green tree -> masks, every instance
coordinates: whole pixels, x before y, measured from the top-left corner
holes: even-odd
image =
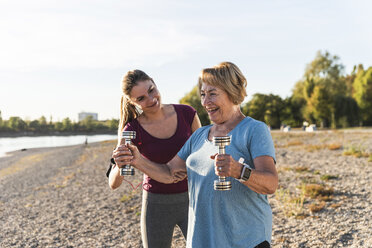
[[[307,116],[305,114],[308,97],[307,99],[308,94],[307,93],[305,98],[305,81],[301,80],[297,82],[292,90],[292,95],[284,101],[286,102],[285,107],[286,105],[284,112],[286,121],[287,120],[289,120],[294,123],[299,123],[299,125],[294,125],[292,126],[297,126],[302,125],[302,121],[306,119],[310,121],[310,119],[305,117]]]
[[[317,122],[325,126],[336,126],[336,98],[349,95],[346,79],[342,74],[344,66],[338,62],[339,58],[336,56],[331,56],[329,52],[325,51],[324,53],[318,51],[313,61],[307,65],[302,79],[298,82],[296,84],[293,91],[293,99],[302,106],[301,111],[303,118],[311,122]]]
[[[309,108],[311,111],[316,120],[320,121],[320,125],[321,127],[328,126],[329,122],[330,124],[334,117],[334,112],[332,108],[332,102],[330,102],[330,97],[329,93],[327,89],[324,85],[319,85],[314,87],[314,90],[308,102]]]
[[[15,132],[21,131],[25,131],[27,126],[26,122],[25,122],[19,117],[10,117],[8,123],[8,125],[12,132],[13,131],[17,131]]]
[[[39,131],[41,130],[39,121],[38,120],[34,120],[29,123],[29,128],[33,131]]]
[[[353,84],[353,90],[354,92],[353,97],[356,101],[360,109],[361,118],[363,122],[364,125],[371,125],[372,123],[372,67],[369,67],[367,71],[362,68],[359,69]]]
[[[347,88],[345,82],[342,77],[342,75],[344,68],[343,64],[338,63],[340,57],[336,56],[331,56],[329,52],[327,51],[324,52],[318,51],[314,60],[309,64],[307,66],[305,70],[304,78],[308,80],[312,81],[313,88],[317,85],[322,84],[326,87],[330,94],[335,95],[346,95]]]
[[[67,117],[66,119],[65,117],[62,121],[62,131],[72,131],[72,124],[71,120]]]
[[[94,130],[96,125],[95,124],[94,119],[93,121],[93,116],[90,115],[88,116],[83,120],[80,123],[84,130],[89,132]]]
[[[58,121],[59,122],[55,122],[54,125],[54,129],[55,131],[59,131],[59,132],[63,131],[63,123]]]
[[[283,100],[284,104],[284,106],[282,110],[281,118],[281,122],[284,124],[290,125],[292,127],[301,127],[304,119],[303,116],[303,109],[305,105],[306,107],[306,101],[299,99],[295,98],[292,96]]]
[[[108,125],[110,130],[115,131],[119,130],[118,129],[119,121],[118,119],[112,119],[109,121],[109,125]]]
[[[242,112],[247,115],[253,118],[264,122],[274,128],[279,128],[282,122],[283,117],[283,112],[285,108],[285,103],[280,96],[271,94],[267,95],[258,93],[256,93],[249,102],[242,106]]]
[[[38,121],[39,121],[40,127],[40,131],[43,132],[47,132],[48,130],[48,126],[45,116],[41,116]]]
[[[265,121],[266,105],[268,101],[268,96],[264,94],[257,93],[252,96],[252,99],[242,106],[242,113],[253,118],[257,120],[264,121]]]
[[[181,104],[185,104],[191,106],[196,110],[199,117],[202,125],[206,125],[210,124],[210,121],[207,113],[204,108],[201,104],[201,101],[200,96],[198,90],[198,86],[195,86],[193,89],[182,98],[181,98],[180,102]]]
[[[352,72],[348,75],[347,74],[344,78],[346,86],[346,96],[349,97],[353,97],[354,93],[354,90],[353,85],[358,72],[363,71],[364,71],[363,65],[361,64],[360,63],[357,67],[356,64],[353,68]]]
[[[343,128],[351,126],[355,126],[359,125],[359,108],[356,101],[351,97],[349,96],[341,96],[339,95],[335,97],[335,119],[336,127],[339,128]]]

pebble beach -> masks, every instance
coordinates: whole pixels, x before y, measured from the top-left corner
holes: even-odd
[[[30,149],[12,152],[5,157],[0,157],[0,247],[142,247],[140,229],[141,199],[142,190],[140,185],[143,175],[139,172],[116,190],[110,190],[105,173],[116,141],[107,141],[66,147]],[[341,131],[318,131],[311,133],[296,131],[286,133],[274,130],[272,134],[276,149],[277,167],[279,174],[279,187],[276,193],[268,197],[273,211],[272,247],[372,247],[372,130],[343,130]],[[185,247],[185,241],[178,227],[174,234],[172,247]]]

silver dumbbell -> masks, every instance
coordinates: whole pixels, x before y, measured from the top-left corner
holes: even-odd
[[[136,132],[134,131],[123,131],[122,133],[121,140],[122,138],[121,144],[125,144],[126,145],[131,143],[131,140],[136,138]],[[121,168],[120,169],[120,175],[135,175],[135,172],[133,167],[130,167],[132,166],[128,164]]]
[[[230,145],[230,136],[222,136],[218,137],[213,137],[213,144],[217,146],[219,146],[219,154],[225,154],[225,146]],[[226,177],[219,176],[218,178],[219,179],[214,181],[214,189],[217,190],[225,191],[226,190],[231,190],[232,187],[231,182],[231,181],[226,180]]]

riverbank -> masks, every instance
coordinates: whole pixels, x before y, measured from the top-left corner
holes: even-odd
[[[112,140],[117,138],[117,135],[97,134],[95,135],[81,135],[59,136],[50,136],[18,137],[14,137],[0,138],[0,157],[6,156],[7,153],[14,151],[24,151],[31,148],[52,147],[66,146],[70,145],[85,144],[107,140]]]
[[[64,136],[83,135],[117,135],[117,131],[113,131],[101,131],[81,132],[61,132],[57,131],[45,132],[29,132],[31,131],[23,132],[0,132],[0,138],[24,137],[30,137],[57,136]]]
[[[105,174],[110,156],[116,140],[68,147],[32,149],[22,152],[18,151],[7,157],[0,158],[0,185],[1,189],[0,202],[0,247],[141,247],[140,229],[141,189],[133,190],[129,184],[125,184],[115,191],[109,189]],[[372,134],[364,132],[346,132],[290,133],[276,132],[272,133],[275,144],[280,187],[275,194],[268,197],[273,210],[273,218],[272,247],[372,247],[371,229],[372,221],[372,158],[369,162],[372,151]],[[172,247],[185,248],[185,242],[178,228],[174,235]],[[135,187],[142,181],[142,174],[136,171],[136,175],[130,180]]]

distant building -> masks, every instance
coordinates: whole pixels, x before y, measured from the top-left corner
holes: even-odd
[[[85,119],[89,116],[92,116],[93,121],[94,120],[98,120],[98,113],[90,113],[86,112],[82,112],[78,114],[78,119],[79,121],[83,121]]]

